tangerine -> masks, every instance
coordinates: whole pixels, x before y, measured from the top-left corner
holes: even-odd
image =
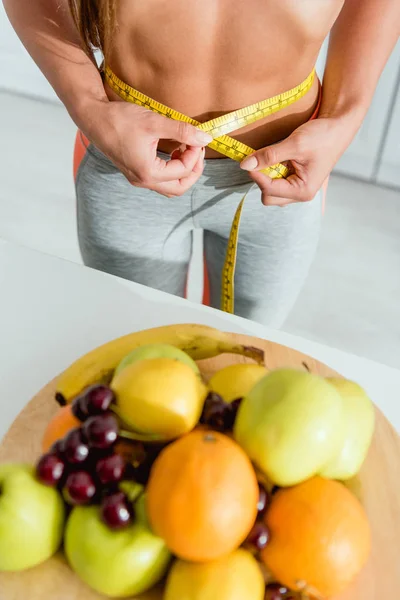
[[[256,474],[248,457],[237,443],[221,433],[210,431],[195,430],[165,448],[156,460],[151,471],[147,492],[147,508],[149,520],[153,530],[157,535],[163,538],[170,550],[180,558],[190,561],[201,562],[217,559],[235,550],[246,538],[256,519],[259,492]]]
[[[70,404],[59,409],[57,413],[52,418],[47,425],[42,440],[42,449],[43,453],[48,452],[50,448],[54,443],[62,438],[71,430],[81,425],[80,421],[72,414],[72,408]]]
[[[263,519],[270,532],[270,542],[261,553],[262,559],[277,580],[290,589],[307,593],[316,598],[331,597],[344,591],[362,569],[368,557],[371,546],[371,536],[369,523],[363,507],[355,496],[341,483],[320,477],[314,477],[296,486],[278,491],[273,497],[270,507]]]

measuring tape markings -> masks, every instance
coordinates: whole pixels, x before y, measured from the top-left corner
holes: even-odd
[[[109,67],[105,67],[105,74],[106,81],[118,96],[124,100],[146,108],[165,117],[191,124],[211,135],[214,139],[207,146],[236,161],[240,162],[249,155],[253,154],[255,150],[243,143],[228,136],[227,134],[260,120],[285,108],[303,97],[312,87],[315,76],[315,68],[303,82],[291,90],[213,119],[205,123],[201,123],[148,97],[125,83],[116,76]],[[228,240],[226,256],[222,274],[221,297],[221,309],[233,315],[234,309],[234,278],[237,254],[238,237],[241,215],[247,192],[238,205],[232,224]],[[259,171],[273,179],[286,178],[290,172],[286,166],[280,163]]]
[[[233,314],[234,310],[234,278],[237,254],[238,246],[238,240],[242,209],[248,192],[243,197],[236,210],[231,227],[228,241],[225,261],[222,274],[221,297],[221,310]]]

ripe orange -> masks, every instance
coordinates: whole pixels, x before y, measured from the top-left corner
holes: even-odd
[[[331,597],[344,591],[363,567],[369,555],[371,544],[370,527],[363,507],[347,488],[339,482],[318,477],[314,477],[296,486],[278,491],[274,497],[264,520],[270,531],[270,542],[262,552],[262,559],[278,581],[293,590],[303,591],[317,598]]]
[[[164,539],[171,551],[182,559],[197,562],[202,562],[219,558],[233,551],[243,542],[253,525],[257,515],[258,487],[256,475],[249,458],[237,444],[225,435],[211,431],[195,430],[181,438],[164,449],[156,460],[152,469],[147,490],[147,508],[149,520],[155,533]]]
[[[42,440],[42,449],[45,454],[55,442],[62,438],[71,430],[81,425],[80,421],[72,414],[71,405],[67,405],[59,409],[53,418],[49,422],[44,433]]]

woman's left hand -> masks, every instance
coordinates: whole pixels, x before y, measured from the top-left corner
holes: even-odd
[[[354,134],[354,128],[346,126],[340,119],[319,117],[302,125],[282,142],[260,149],[242,161],[241,167],[248,171],[253,180],[258,184],[262,192],[262,204],[267,205],[285,206],[292,203],[311,201],[320,189],[332,170],[334,166],[349,144]],[[291,173],[287,179],[273,179],[258,171],[282,162],[289,165]]]

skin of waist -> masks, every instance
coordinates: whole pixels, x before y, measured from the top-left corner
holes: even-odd
[[[277,142],[287,137],[298,127],[309,120],[317,106],[319,94],[319,82],[316,76],[312,87],[306,95],[295,103],[264,119],[229,134],[232,137],[255,149],[259,149]],[[183,94],[184,98],[183,103],[179,98],[176,81],[169,86],[163,82],[163,91],[154,86],[144,84],[140,87],[135,86],[132,81],[124,81],[150,97],[199,121],[204,122],[236,109],[243,108],[243,94],[240,89],[240,83],[230,90],[229,105],[225,111],[220,111],[220,100],[217,93],[209,94],[206,102],[199,102],[198,95]],[[280,89],[267,95],[262,95],[260,83],[255,90],[246,88],[246,106],[285,91],[298,84],[305,78],[300,75],[297,83],[281,84]],[[169,140],[161,140],[157,149],[168,154],[177,148],[177,143]],[[110,101],[123,101],[109,86],[105,82],[105,91]],[[217,152],[207,147],[205,158],[224,158]],[[266,81],[265,88],[271,91],[271,86]],[[171,106],[171,100],[176,97],[175,106]],[[122,78],[118,71],[110,65],[116,74]],[[310,65],[309,71],[310,73],[314,65]],[[179,84],[184,90],[184,86],[179,80]],[[164,93],[170,88],[172,92]]]

